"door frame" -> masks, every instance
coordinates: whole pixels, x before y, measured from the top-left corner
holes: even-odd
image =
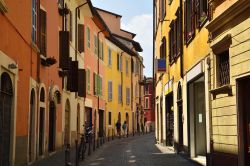
[[[247,145],[246,140],[247,142],[246,134],[244,133],[246,129],[244,124],[245,120],[244,116],[245,116],[243,108],[242,109],[243,100],[240,100],[241,90],[240,87],[240,83],[245,80],[249,79],[250,81],[250,75],[249,75],[237,78],[236,79],[236,97],[237,115],[237,120],[238,144],[238,166],[245,165],[247,161],[246,156],[247,152],[245,148]]]

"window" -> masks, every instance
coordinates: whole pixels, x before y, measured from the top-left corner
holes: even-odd
[[[135,88],[135,93],[136,97],[139,97],[138,92],[138,83],[136,83]]]
[[[84,25],[82,24],[78,24],[78,50],[81,54],[84,50]]]
[[[169,34],[169,60],[170,64],[174,62],[174,60],[178,58],[181,53],[181,42],[182,38],[181,25],[181,18],[180,9],[178,9],[175,15],[177,16],[177,19],[171,22],[170,27],[171,28]]]
[[[104,60],[104,53],[103,46],[103,42],[100,42],[99,40],[99,58],[102,60]]]
[[[175,50],[175,21],[172,21],[170,25],[169,38],[169,61],[171,65],[174,61],[175,53],[176,48]]]
[[[217,76],[218,80],[218,85],[221,86],[230,84],[230,73],[229,56],[229,50],[228,50],[226,51],[225,51],[217,55],[218,63],[217,62],[218,66],[218,78]]]
[[[94,35],[94,52],[96,56],[98,53],[98,40],[96,35]]]
[[[37,0],[32,0],[32,40],[36,45],[37,41]]]
[[[109,112],[108,117],[108,124],[111,125],[112,119],[112,114],[113,113]]]
[[[198,28],[202,26],[202,24],[203,26],[208,17],[208,0],[196,0],[196,24]]]
[[[126,104],[129,105],[130,103],[130,88],[126,88]]]
[[[89,49],[90,47],[90,28],[89,27],[85,28],[87,29],[87,45]]]
[[[40,39],[41,37],[40,42],[40,53],[45,56],[47,55],[47,47],[46,43],[47,45],[46,29],[46,12],[44,10],[40,9]]]
[[[90,84],[90,69],[87,69],[87,91],[90,92],[90,87],[91,89]]]
[[[195,32],[195,0],[186,0],[185,3],[185,39],[187,45],[194,36]]]
[[[160,59],[166,59],[166,38],[164,37],[161,42],[160,51]]]
[[[108,101],[112,101],[112,81],[108,81]]]
[[[112,64],[112,51],[109,47],[108,52],[108,64],[111,68]]]
[[[126,60],[126,73],[128,76],[129,71],[128,60]]]
[[[149,98],[147,96],[145,99],[145,108],[148,109],[149,107]]]
[[[146,95],[149,94],[149,85],[147,83],[145,86],[145,93]]]
[[[72,11],[69,10],[69,14],[65,17],[65,20],[66,30],[69,31],[69,38],[71,42],[72,40]],[[66,8],[68,8],[67,5],[68,4],[65,4]]]
[[[161,20],[164,20],[166,13],[166,0],[161,0]]]
[[[122,103],[122,86],[120,85],[118,85],[118,103]]]
[[[122,55],[121,57],[118,53],[117,55],[117,70],[122,71]]]
[[[97,86],[98,82],[97,79],[97,75],[95,72],[93,75],[93,83],[94,87],[93,85],[94,89],[93,87],[94,93],[94,95],[97,95]]]

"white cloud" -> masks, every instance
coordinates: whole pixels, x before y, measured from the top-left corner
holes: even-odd
[[[144,59],[144,63],[145,67],[144,74],[151,77],[152,75],[152,56],[153,50],[152,52],[153,44],[152,42],[153,40],[152,30],[153,26],[153,18],[152,14],[141,14],[143,15],[138,15],[133,17],[126,22],[121,24],[121,28],[132,32],[137,34],[134,40],[139,41],[143,49],[143,52],[140,54],[142,55]]]

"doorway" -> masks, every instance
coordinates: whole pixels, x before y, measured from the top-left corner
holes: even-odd
[[[64,132],[64,144],[65,146],[69,144],[70,144],[70,103],[68,99],[66,100],[65,111],[65,117],[64,121],[65,119],[64,123],[65,121]]]
[[[104,111],[103,110],[99,110],[99,137],[103,137],[104,135]]]
[[[45,112],[45,92],[44,88],[41,88],[40,97],[40,103],[39,118],[39,154],[40,156],[43,155],[44,147],[43,149],[44,145],[44,130],[45,132],[44,128]]]
[[[250,82],[250,77],[246,77],[248,78],[244,78],[237,81],[237,86],[238,112],[238,125],[239,143],[239,165],[250,165],[250,86],[249,88]]]
[[[11,122],[11,115],[13,104],[13,93],[12,82],[10,77],[9,74],[5,73],[4,72],[1,76],[0,93],[0,166],[9,166],[10,162],[10,140]]]
[[[173,93],[168,94],[170,95],[165,96],[166,118],[166,142],[167,146],[173,146],[174,144],[174,120],[173,103]]]
[[[55,145],[56,129],[56,109],[54,101],[50,101],[49,106],[49,131],[48,146],[48,151],[51,152],[55,151]]]
[[[78,104],[77,107],[77,120],[76,124],[77,128],[77,139],[80,140],[80,136],[79,133],[81,132],[80,129],[80,104]]]
[[[29,147],[28,158],[29,162],[33,161],[35,156],[35,90],[33,89],[31,90],[30,99],[30,105],[29,122],[29,145],[28,143]]]
[[[184,150],[183,147],[183,109],[182,94],[182,88],[180,83],[179,82],[177,93],[177,98],[178,114],[178,131],[179,137],[178,148],[178,152],[180,152]]]
[[[207,152],[206,145],[206,120],[205,99],[205,87],[204,76],[203,76],[190,83],[188,87],[189,87],[189,115],[188,122],[189,120],[189,147],[190,153],[192,157],[201,156],[206,156],[206,150]]]

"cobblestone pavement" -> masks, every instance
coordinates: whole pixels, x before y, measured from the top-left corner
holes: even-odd
[[[176,154],[169,150],[163,152],[158,149],[154,142],[154,137],[153,133],[145,135],[127,138],[123,138],[119,140],[108,143],[104,145],[93,154],[86,159],[80,166],[96,166],[94,165],[101,166],[198,166],[198,165],[185,159],[177,154]]]

